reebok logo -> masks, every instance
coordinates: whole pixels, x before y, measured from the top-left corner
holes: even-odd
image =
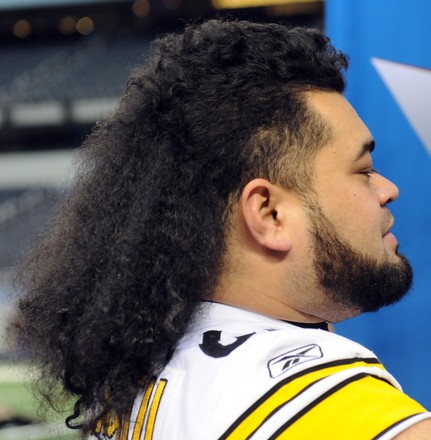
[[[324,357],[321,349],[319,345],[314,344],[310,344],[290,351],[283,354],[273,359],[268,362],[268,366],[270,377],[274,378],[279,376],[288,370],[303,363],[313,360],[318,359]]]

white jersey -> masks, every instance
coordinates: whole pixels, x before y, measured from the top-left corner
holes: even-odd
[[[123,440],[207,440],[226,439],[233,440],[304,439],[335,440],[358,439],[391,439],[408,427],[431,416],[423,407],[403,393],[399,384],[384,368],[372,352],[360,345],[333,333],[317,329],[307,329],[238,308],[215,303],[203,303],[198,319],[179,343],[173,357],[158,377],[148,381],[137,396],[130,418],[122,424],[107,421],[99,428],[103,438],[115,438]]]

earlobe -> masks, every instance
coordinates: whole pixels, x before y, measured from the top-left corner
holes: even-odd
[[[281,205],[282,201],[279,188],[264,179],[254,179],[247,184],[243,191],[241,199],[241,211],[246,226],[248,230],[255,242],[269,250],[281,252],[288,252],[291,246],[285,216]]]

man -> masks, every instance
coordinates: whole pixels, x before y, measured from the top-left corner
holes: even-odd
[[[390,231],[394,220],[387,207],[399,195],[396,186],[374,171],[371,156],[374,145],[372,136],[343,96],[346,60],[320,32],[271,24],[211,21],[159,40],[155,52],[144,67],[133,74],[116,114],[97,128],[84,145],[80,178],[51,230],[25,262],[21,280],[28,293],[21,299],[15,321],[18,335],[42,362],[44,377],[58,379],[65,390],[78,398],[67,425],[82,427],[92,438],[141,439],[400,439],[423,439],[431,437],[430,413],[407,396],[370,350],[328,331],[328,325],[398,301],[410,288],[412,273],[408,260],[397,252],[397,241]]]

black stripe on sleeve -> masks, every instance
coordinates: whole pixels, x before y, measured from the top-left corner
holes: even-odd
[[[385,434],[398,425],[411,418],[423,413],[424,412],[420,413],[419,413],[411,415],[400,420],[396,422],[387,428],[372,439],[373,440],[377,440],[379,439]]]
[[[320,396],[315,400],[305,407],[293,417],[290,419],[275,432],[268,440],[275,440],[278,436],[284,432],[294,423],[298,420],[309,411],[330,396],[334,394],[339,390],[353,382],[360,380],[366,377],[372,377],[376,379],[381,380],[389,384],[385,379],[366,373],[359,373],[339,383],[335,386]]]
[[[297,373],[279,382],[268,391],[253,404],[239,417],[235,421],[222,435],[218,440],[223,440],[227,438],[242,422],[245,419],[269,398],[282,387],[298,378],[313,372],[336,366],[347,365],[359,362],[363,362],[372,365],[380,364],[380,361],[376,358],[348,358],[329,362],[312,367],[309,368]]]

